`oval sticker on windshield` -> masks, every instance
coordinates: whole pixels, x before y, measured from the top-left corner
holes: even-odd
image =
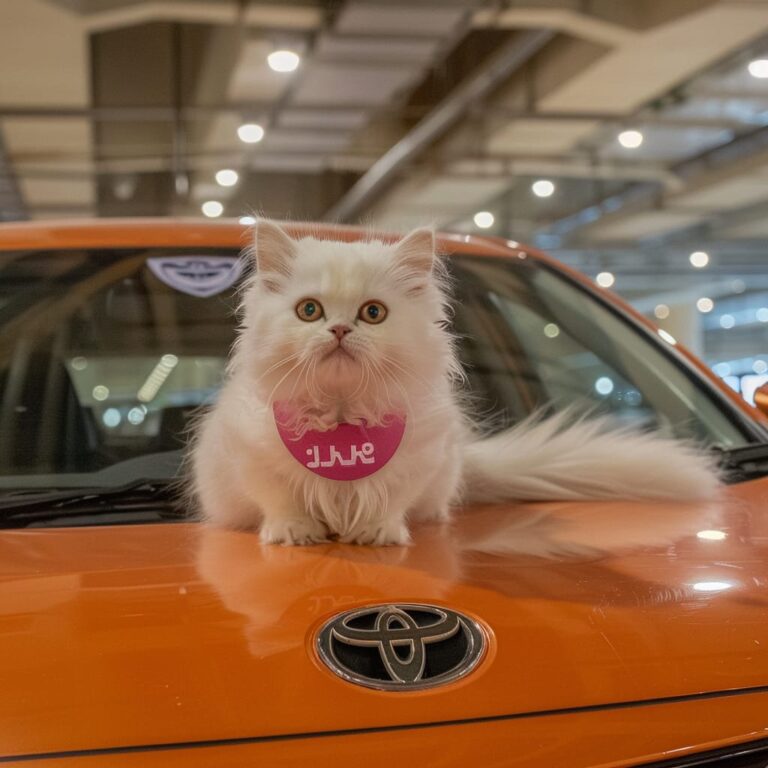
[[[209,297],[222,292],[231,287],[239,278],[243,269],[243,262],[238,257],[230,256],[194,256],[162,257],[149,257],[146,262],[154,275],[167,285],[186,294],[198,297]]]

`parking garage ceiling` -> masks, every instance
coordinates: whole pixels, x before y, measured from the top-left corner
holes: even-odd
[[[649,266],[675,275],[675,258],[654,261],[656,252],[688,254],[693,244],[722,249],[730,272],[748,272],[765,259],[761,245],[768,234],[768,74],[748,65],[768,58],[768,2],[764,0],[523,0],[504,2],[470,0],[339,0],[335,2],[240,2],[193,0],[29,0],[4,3],[0,12],[0,70],[14,74],[0,81],[0,209],[8,219],[109,215],[200,215],[204,202],[220,201],[225,216],[266,215],[372,221],[385,228],[401,229],[426,222],[462,231],[478,231],[475,213],[488,212],[486,232],[554,248],[578,265],[622,265],[630,276],[635,265],[638,293],[647,288]],[[266,58],[276,50],[291,50],[301,57],[295,72],[274,72]],[[247,144],[237,134],[243,124],[257,125],[264,136]],[[238,172],[237,184],[221,187],[215,174],[224,168]]]

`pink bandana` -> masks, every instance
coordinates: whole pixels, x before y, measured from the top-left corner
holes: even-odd
[[[404,416],[388,415],[386,425],[371,426],[341,423],[334,429],[326,431],[308,430],[301,436],[285,425],[288,411],[284,403],[276,403],[273,408],[278,434],[293,457],[310,471],[325,478],[348,481],[363,478],[376,472],[389,462],[401,443],[405,427]]]

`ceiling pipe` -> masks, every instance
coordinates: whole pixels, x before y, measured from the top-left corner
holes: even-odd
[[[396,173],[420,153],[450,130],[466,113],[471,107],[503,83],[518,69],[535,55],[554,37],[555,33],[549,30],[536,30],[519,34],[506,44],[475,74],[461,84],[421,121],[386,152],[325,215],[325,219],[342,222],[352,220],[370,205],[394,179]]]

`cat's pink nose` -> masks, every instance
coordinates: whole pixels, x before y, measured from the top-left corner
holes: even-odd
[[[333,326],[328,330],[332,333],[340,340],[348,333],[353,329],[350,326],[341,324],[338,324]]]

